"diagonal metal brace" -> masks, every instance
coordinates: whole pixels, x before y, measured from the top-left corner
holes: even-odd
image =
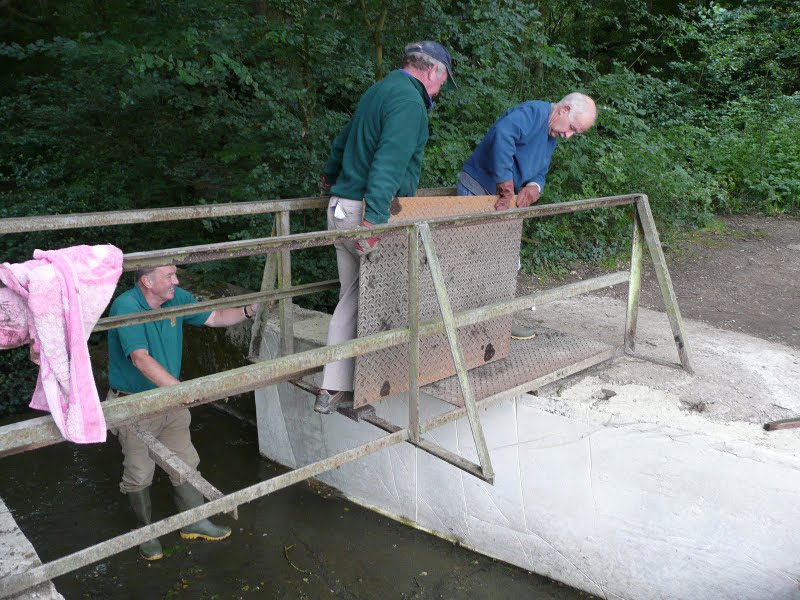
[[[176,477],[180,483],[188,483],[202,494],[207,500],[212,501],[226,496],[200,475],[199,471],[189,466],[161,442],[151,433],[143,429],[138,425],[133,425],[132,429],[143,443],[147,446],[150,457],[166,472],[171,476]],[[234,506],[228,513],[238,521],[238,506]]]
[[[407,442],[434,456],[480,479],[489,483],[494,483],[485,477],[480,466],[473,463],[454,453],[426,440],[420,439],[412,439],[409,430],[409,438]],[[357,409],[339,407],[336,412],[357,422],[365,421],[380,429],[389,433],[403,432],[402,428],[376,415],[374,405],[368,405]],[[318,387],[301,379],[289,381],[293,385],[315,396],[319,391]]]
[[[634,355],[642,268],[643,240],[649,250],[671,328],[680,363],[683,369],[690,374],[694,374],[683,320],[680,311],[650,205],[646,195],[639,195],[636,200],[634,216],[632,246],[632,253],[624,348],[627,354]]]
[[[446,334],[448,339],[462,394],[469,423],[471,428],[480,466],[481,479],[493,484],[494,474],[488,449],[481,424],[478,416],[473,392],[468,377],[466,363],[459,343],[453,314],[431,232],[427,222],[420,222],[413,227],[418,230],[429,266]]]
[[[340,406],[336,409],[338,413],[354,421],[359,422],[369,416],[375,416],[375,410],[373,405],[368,405],[357,408]],[[320,391],[320,388],[300,378],[293,379],[288,382],[298,388],[309,393],[316,397]]]
[[[251,337],[248,355],[249,359],[256,362],[260,352],[263,337],[267,329],[269,320],[268,313],[272,305],[272,302],[261,304],[255,316],[251,330]],[[267,255],[261,281],[260,291],[271,291],[275,290],[277,281],[278,261],[278,253],[272,253]],[[272,229],[270,236],[273,237],[277,235],[277,224],[274,219]]]
[[[423,439],[412,440],[409,435],[408,443],[488,483],[493,484],[493,478],[487,478],[484,473],[481,467],[464,458],[459,455],[447,450],[436,444]],[[363,420],[389,433],[395,433],[403,430],[402,428],[382,418],[378,417],[374,414],[362,417]]]

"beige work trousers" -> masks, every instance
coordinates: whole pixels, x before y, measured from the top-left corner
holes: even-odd
[[[355,339],[357,335],[357,324],[360,257],[355,250],[355,241],[347,241],[335,244],[338,270],[340,282],[340,296],[329,326],[327,344],[332,345]],[[327,223],[329,231],[351,229],[362,226],[364,211],[364,202],[332,196],[330,200],[327,215]],[[327,364],[323,370],[322,389],[340,391],[353,391],[355,360],[351,358]],[[340,209],[339,214],[342,218],[337,217],[337,205]]]
[[[169,449],[175,453],[181,460],[194,469],[199,465],[199,456],[191,441],[190,431],[191,415],[189,409],[183,408],[164,415],[138,420],[137,425],[152,434]],[[110,430],[118,437],[124,455],[122,480],[120,484],[120,489],[122,493],[139,491],[151,486],[155,470],[155,462],[150,456],[147,447],[130,427]],[[119,397],[113,390],[109,390],[107,400]],[[179,485],[181,481],[171,476],[173,486]]]

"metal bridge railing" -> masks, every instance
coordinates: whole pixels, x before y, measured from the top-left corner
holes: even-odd
[[[415,290],[417,274],[411,258],[418,255],[420,240],[432,266],[438,264],[429,229],[463,226],[500,219],[523,219],[628,205],[634,205],[631,272],[620,272],[453,314],[450,309],[441,273],[432,273],[443,317],[419,323],[418,298],[409,302],[409,326],[385,331],[339,344],[293,354],[292,296],[334,288],[336,280],[292,287],[290,251],[364,237],[364,228],[346,231],[289,234],[289,212],[327,206],[325,197],[179,208],[0,220],[0,233],[47,230],[276,212],[276,237],[125,254],[124,269],[188,263],[262,254],[272,255],[280,259],[267,264],[262,291],[191,305],[102,319],[94,330],[98,331],[180,315],[271,300],[279,301],[282,356],[231,370],[104,402],[104,412],[109,428],[134,424],[138,419],[183,406],[191,407],[301,377],[331,362],[400,344],[410,344],[409,428],[401,428],[373,416],[367,421],[390,433],[368,443],[227,495],[208,496],[208,503],[16,575],[0,578],[0,597],[7,596],[102,559],[211,515],[235,510],[237,506],[395,444],[407,442],[490,483],[494,478],[476,410],[520,392],[517,388],[476,401],[466,383],[466,371],[455,334],[458,327],[477,323],[545,303],[629,281],[629,295],[624,342],[619,351],[635,355],[635,336],[644,244],[650,249],[683,369],[692,371],[683,325],[646,195],[632,194],[472,215],[438,218],[419,223],[401,223],[370,228],[370,235],[407,235],[409,239],[409,290]],[[419,423],[419,385],[416,379],[419,339],[444,332],[448,335],[466,406]],[[0,457],[64,441],[50,416],[45,416],[0,428]],[[466,415],[471,423],[480,461],[478,466],[421,438],[423,433]],[[614,356],[613,351],[597,360],[575,364],[527,384],[532,390]],[[451,188],[420,190],[420,195],[452,195]],[[279,279],[277,289],[269,289],[275,276]]]

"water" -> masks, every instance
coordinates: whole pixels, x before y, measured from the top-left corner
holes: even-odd
[[[342,598],[347,600],[381,598],[414,599],[512,599],[570,600],[592,596],[475,553],[361,508],[312,483],[301,483],[240,507],[238,522],[225,515],[214,517],[234,527],[232,537],[220,542],[184,541],[174,532],[161,538],[166,557],[150,564],[139,558],[136,550],[129,550],[54,580],[57,588],[68,600],[84,598],[158,599],[189,598],[196,599],[268,598],[293,599]],[[0,460],[0,494],[45,563],[122,533],[136,526],[126,498],[118,490],[122,456],[118,444],[112,435],[106,445],[82,446],[64,443]],[[200,470],[212,484],[227,493],[282,473],[283,469],[259,456],[255,428],[209,407],[193,409],[193,438],[201,457]],[[170,481],[159,468],[152,490],[155,519],[173,514]]]

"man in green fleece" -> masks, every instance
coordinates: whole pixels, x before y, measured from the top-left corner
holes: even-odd
[[[389,220],[389,209],[394,196],[415,196],[419,179],[425,146],[428,140],[428,111],[433,105],[432,99],[447,82],[454,86],[450,53],[435,40],[410,43],[405,49],[404,67],[390,73],[364,93],[351,120],[332,143],[330,156],[322,178],[323,192],[331,192],[327,217],[329,230],[339,230],[383,224]],[[380,240],[376,237],[360,241],[348,241],[335,244],[340,282],[340,297],[330,323],[327,342],[330,346],[356,338],[360,258],[373,251]],[[354,359],[347,359],[325,365],[323,382],[314,407],[317,412],[329,414],[342,404],[352,402]]]

